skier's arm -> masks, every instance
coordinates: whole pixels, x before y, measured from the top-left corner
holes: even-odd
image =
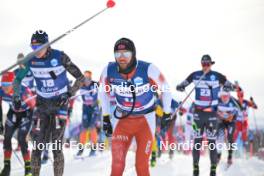
[[[219,74],[219,80],[220,84],[226,88],[226,89],[234,91],[233,90],[235,89],[235,85],[233,84],[228,80],[227,80],[226,76],[225,76],[220,73]]]
[[[69,92],[71,95],[75,95],[75,94],[79,88],[80,88],[82,83],[84,82],[85,78],[81,71],[80,70],[71,60],[65,53],[62,53],[62,63],[66,70],[74,77],[75,77],[76,81],[75,81],[73,86],[70,88]]]
[[[20,69],[19,70],[16,75],[16,77],[13,83],[14,96],[19,96],[20,92],[20,88],[22,80],[26,77],[27,74],[30,69],[28,64],[24,64],[25,67],[24,67]]]
[[[180,91],[183,91],[185,88],[186,87],[193,82],[193,77],[194,73],[191,73],[185,80],[178,85],[177,84],[177,88],[176,89]]]
[[[163,106],[163,111],[168,114],[171,113],[171,107],[172,97],[169,86],[164,76],[163,75],[155,65],[151,64],[148,69],[148,75],[150,82],[152,86],[157,86],[157,87],[161,92],[161,98]]]
[[[254,97],[250,97],[250,101],[248,103],[249,106],[254,109],[258,109],[258,107],[255,102],[253,98]]]
[[[98,96],[101,102],[102,112],[103,116],[111,115],[110,114],[110,86],[108,82],[107,75],[107,68],[106,66],[102,73],[100,79],[100,87],[98,91],[99,91]]]

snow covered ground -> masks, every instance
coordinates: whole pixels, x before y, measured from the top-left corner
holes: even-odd
[[[100,153],[93,157],[88,157],[81,159],[74,159],[75,149],[66,149],[65,152],[66,163],[65,166],[65,176],[73,176],[71,175],[82,176],[90,175],[97,176],[105,176],[109,175],[110,171],[111,163],[111,153],[108,151]],[[151,175],[154,176],[166,175],[167,176],[187,176],[192,175],[192,159],[191,155],[175,154],[174,158],[171,160],[168,159],[168,155],[164,154],[161,158],[158,159],[156,168],[151,168]],[[235,159],[234,163],[226,172],[225,167],[225,163],[220,163],[217,172],[218,176],[264,176],[264,162],[254,157],[250,159]],[[127,157],[127,165],[125,171],[124,176],[136,176],[134,165],[134,152],[130,151]],[[23,169],[21,165],[15,155],[13,153],[12,160],[12,176],[19,176],[23,175]],[[200,163],[200,168],[201,176],[209,175],[209,167],[210,165],[209,158],[206,154],[205,157],[202,157]],[[42,166],[42,172],[41,176],[53,175],[53,170],[52,165],[50,160],[48,163]],[[1,169],[2,167],[3,156],[2,147],[2,143],[1,146],[0,153]],[[84,154],[85,157],[89,152],[88,150]],[[17,153],[20,158],[21,158],[20,152]]]

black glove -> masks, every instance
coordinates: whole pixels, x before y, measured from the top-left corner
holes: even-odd
[[[113,136],[112,135],[112,126],[110,120],[110,116],[108,115],[104,116],[103,117],[103,131],[104,131],[106,136],[109,137]]]
[[[165,111],[161,120],[161,129],[163,129],[167,127],[170,123],[172,120],[171,114],[169,113],[165,113]]]
[[[58,101],[57,106],[64,106],[68,104],[71,96],[69,92],[63,94],[61,94]]]
[[[177,91],[184,92],[185,90],[185,86],[181,85],[177,85],[176,88]]]
[[[0,122],[0,134],[1,136],[4,132],[4,128],[2,122]]]
[[[20,96],[15,95],[14,97],[13,95],[13,101],[12,99],[13,106],[15,110],[19,110],[21,107],[21,103],[22,105]]]
[[[185,114],[181,111],[179,111],[179,115],[182,116]]]

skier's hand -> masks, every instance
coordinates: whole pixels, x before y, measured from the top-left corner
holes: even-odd
[[[234,90],[236,89],[232,86],[223,86],[223,91],[225,91],[229,92]]]
[[[2,122],[0,122],[0,134],[1,136],[4,132],[4,128]]]
[[[177,91],[184,92],[185,90],[185,86],[181,85],[177,85],[176,88]]]
[[[171,114],[169,113],[165,113],[165,111],[161,120],[161,129],[163,129],[167,127],[168,125],[168,123],[169,125],[172,120]]]
[[[113,129],[112,131],[112,126],[110,120],[110,116],[109,115],[105,115],[104,117],[103,115],[103,131],[104,131],[106,136],[109,137],[113,136],[112,135]]]
[[[63,93],[65,94],[61,94],[57,104],[59,106],[64,106],[68,104],[69,102],[70,97],[71,97],[70,93]]]
[[[188,111],[183,107],[180,107],[179,111],[179,115],[182,116]],[[181,104],[181,103],[180,102],[180,104]]]
[[[20,96],[15,95],[15,97],[14,95],[12,100],[13,106],[15,110],[19,110],[21,107],[21,103],[22,105]]]

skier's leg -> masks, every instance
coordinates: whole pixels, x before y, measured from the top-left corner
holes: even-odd
[[[246,142],[248,139],[248,120],[244,120],[242,124],[242,138],[243,142]]]
[[[62,147],[64,134],[65,130],[67,115],[67,107],[62,107],[57,113],[52,124],[52,145],[53,143],[56,147],[57,148],[53,148],[52,153],[53,151],[54,161],[53,165],[54,171],[54,176],[62,176],[64,171],[64,158],[63,149]]]
[[[88,129],[90,122],[90,120],[88,116],[89,112],[89,110],[87,108],[83,107],[82,118],[82,128],[79,136],[79,140],[83,147],[88,141],[89,135],[89,133]],[[84,148],[79,148],[78,151],[77,156],[78,156],[82,155]]]
[[[150,175],[149,170],[149,158],[151,153],[151,149],[152,143],[154,136],[154,132],[155,128],[151,129],[152,125],[155,121],[155,116],[151,117],[151,114],[150,114],[145,117],[143,117],[137,120],[140,125],[135,135],[136,143],[137,143],[136,158],[136,171],[138,176],[148,176]],[[151,120],[151,119],[153,119],[152,123]]]
[[[36,130],[32,131],[33,141],[33,146],[31,157],[32,175],[37,176],[39,176],[40,172],[41,164],[41,156],[43,149],[43,145],[45,150],[46,144],[49,140],[50,136],[49,126],[50,124],[50,120],[49,115],[39,109],[38,109],[36,113],[38,121],[37,123]]]
[[[31,114],[30,110],[29,110],[20,115],[22,115],[23,116],[20,123],[18,133],[18,142],[21,148],[21,150],[25,165],[25,175],[29,174],[31,173],[31,169],[30,162],[31,162],[30,155],[30,151],[28,149],[27,134],[28,136],[31,126]]]
[[[235,125],[236,127],[235,128],[234,137],[234,141],[236,141],[238,136],[239,132],[242,131],[242,122],[240,121],[236,121]]]
[[[90,155],[96,154],[95,153],[96,149],[97,151],[96,145],[98,140],[97,129],[94,127],[90,129],[90,140],[92,145]]]
[[[7,114],[7,119],[5,123],[4,139],[3,143],[4,159],[4,169],[2,170],[0,176],[1,174],[5,175],[9,175],[10,174],[11,164],[12,146],[12,142],[11,144],[12,137],[16,129],[14,121],[16,118],[13,119],[13,115],[14,117],[15,115],[11,109],[10,108]]]
[[[131,143],[132,139],[132,135],[134,128],[133,130],[135,123],[131,125],[131,120],[127,118],[118,121],[113,131],[112,142],[112,149],[111,147],[112,153],[112,167],[111,176],[122,176],[125,166],[125,164],[127,152]]]
[[[158,146],[157,142],[156,135],[155,136],[152,144],[152,148],[151,161],[151,165],[153,168],[156,164],[156,160],[157,156]]]
[[[221,146],[219,145],[218,145],[219,147],[218,149],[217,147],[217,163],[219,163],[221,158],[222,151],[223,151],[223,147],[225,139],[225,129],[224,122],[221,121],[220,123],[219,121],[217,133],[217,138],[216,143],[218,144],[221,144]],[[221,149],[220,147],[221,147],[222,147]]]
[[[193,133],[194,131],[193,137],[194,135],[194,144],[192,153],[193,157],[193,164],[195,167],[199,165],[200,156],[200,152],[202,148],[202,142],[204,129],[205,125],[204,120],[205,117],[202,116],[204,116],[202,112],[195,112],[193,118],[194,126]]]
[[[228,134],[227,138],[228,136],[228,145],[229,143],[228,150],[228,161],[232,161],[232,156],[234,148],[233,146],[234,142],[233,136],[234,136],[235,127],[235,123],[233,122],[232,122],[228,124],[228,131],[227,136]]]
[[[218,124],[216,114],[215,112],[208,112],[207,115],[206,131],[206,135],[208,140],[208,144],[210,152],[211,170],[210,174],[213,175],[217,174],[216,173],[217,159],[217,149],[216,144],[217,126]]]
[[[92,156],[94,156],[97,149],[96,145],[98,141],[98,137],[96,125],[97,121],[97,115],[96,108],[93,108],[91,115],[90,119],[91,117],[91,119],[89,127],[90,135],[89,133],[90,142],[92,145],[91,150],[89,155]]]

